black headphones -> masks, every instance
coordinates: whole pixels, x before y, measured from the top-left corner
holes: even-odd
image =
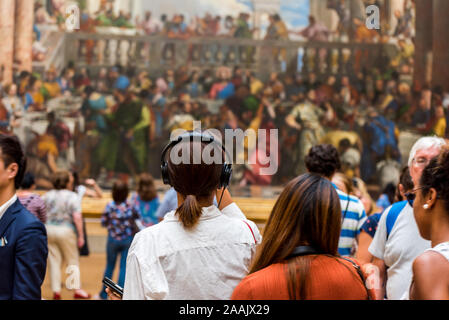
[[[318,255],[323,253],[319,251],[318,250],[311,246],[297,246],[299,247],[295,247],[292,253],[286,258],[287,260],[292,258],[300,256],[313,255]]]
[[[212,135],[195,132],[188,132],[188,133],[178,136],[176,140],[172,140],[164,149],[161,156],[161,171],[163,183],[168,185],[172,185],[169,175],[168,167],[168,163],[165,158],[167,151],[179,143],[183,141],[199,141],[209,143],[214,143],[223,150],[226,156],[228,154],[225,148],[222,144],[217,142]],[[232,170],[232,164],[226,163],[226,157],[225,157],[220,178],[219,188],[225,188],[229,186],[231,180]]]

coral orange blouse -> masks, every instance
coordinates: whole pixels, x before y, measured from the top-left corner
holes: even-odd
[[[308,300],[367,300],[368,294],[356,269],[350,262],[342,259],[319,255],[320,256],[311,256],[312,259],[307,280],[308,289],[306,294]],[[232,300],[289,300],[288,288],[286,276],[287,263],[276,263],[245,277],[235,289],[231,297]],[[369,291],[370,299],[374,299],[374,292]]]

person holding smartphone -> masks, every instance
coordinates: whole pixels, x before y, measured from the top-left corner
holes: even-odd
[[[199,164],[193,164],[193,150],[201,150],[201,155],[210,143],[217,143],[208,135],[206,141],[194,139],[200,133],[187,133],[169,144],[164,151],[162,161],[163,175],[165,182],[173,186],[177,193],[179,208],[168,213],[162,222],[141,231],[135,236],[128,254],[123,300],[148,300],[177,299],[212,300],[229,299],[234,289],[248,272],[250,263],[255,253],[256,247],[261,241],[261,236],[255,224],[248,220],[232,199],[230,193],[223,188],[229,183],[230,171],[226,183],[222,183],[226,164],[218,163],[206,164],[202,158]],[[170,150],[176,147],[182,151],[190,149],[189,163],[173,164]],[[107,293],[111,299],[117,299],[109,288]],[[217,207],[213,205],[214,195],[219,199]],[[214,147],[213,151],[223,153],[222,148]]]

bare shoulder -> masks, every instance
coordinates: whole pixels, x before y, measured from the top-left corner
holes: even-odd
[[[415,259],[413,263],[413,273],[415,282],[419,285],[423,285],[427,286],[432,284],[436,285],[436,284],[440,285],[444,283],[443,279],[447,279],[449,284],[449,261],[445,257],[438,253],[434,251],[426,251]]]
[[[424,273],[429,273],[429,271],[438,272],[449,273],[449,261],[442,255],[434,251],[427,251],[422,254],[416,258],[413,264],[413,271],[419,273],[423,272]]]
[[[413,261],[413,283],[411,293],[411,298],[418,300],[437,300],[449,298],[449,262],[444,256],[434,251],[426,251]]]

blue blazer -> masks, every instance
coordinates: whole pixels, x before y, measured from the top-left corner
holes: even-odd
[[[38,219],[24,208],[18,199],[16,202],[11,205],[0,220],[0,239],[7,239],[7,245],[0,247],[0,300],[41,300],[41,288],[45,275],[48,252],[46,228]]]

